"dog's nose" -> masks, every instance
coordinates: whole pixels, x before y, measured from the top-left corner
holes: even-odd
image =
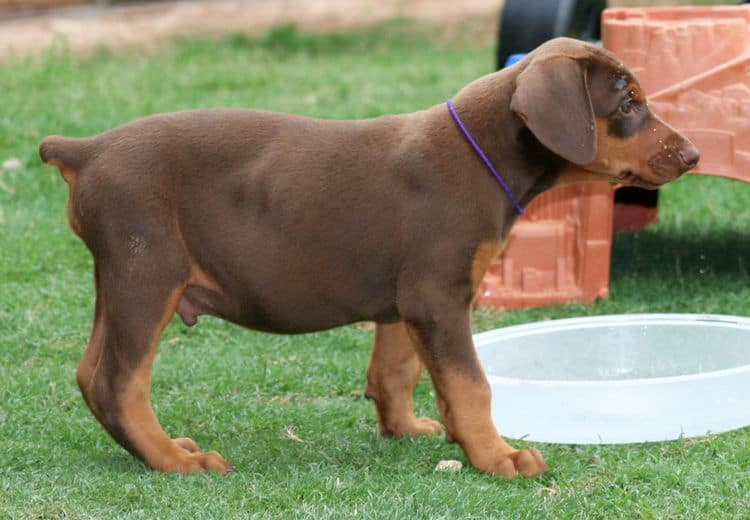
[[[694,145],[690,144],[681,148],[678,154],[680,159],[683,163],[687,169],[691,169],[695,167],[699,161],[700,157],[699,151]]]

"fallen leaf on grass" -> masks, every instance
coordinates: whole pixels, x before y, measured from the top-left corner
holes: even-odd
[[[440,472],[457,472],[462,469],[463,465],[460,461],[454,460],[440,460],[433,471]]]
[[[271,402],[275,404],[282,405],[286,404],[290,402],[292,398],[292,394],[286,394],[288,395],[280,396],[275,396],[270,399]]]
[[[546,494],[550,496],[556,496],[559,494],[559,490],[557,488],[541,486],[535,493],[537,496],[541,495]]]
[[[304,444],[313,444],[313,442],[304,440],[297,436],[291,428],[287,428],[286,433],[287,438],[293,441]]]

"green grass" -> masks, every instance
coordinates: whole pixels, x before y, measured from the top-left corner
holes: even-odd
[[[237,466],[235,474],[178,476],[153,473],[111,441],[84,406],[73,377],[89,333],[93,302],[92,261],[86,249],[69,230],[65,215],[66,187],[56,170],[41,165],[36,152],[40,138],[51,133],[89,135],[149,113],[198,107],[237,106],[263,108],[333,118],[357,118],[418,109],[443,101],[465,83],[491,70],[494,57],[491,45],[454,44],[400,22],[350,35],[309,36],[283,27],[258,40],[237,36],[218,42],[188,40],[152,56],[99,54],[83,61],[55,51],[43,59],[20,61],[0,68],[0,160],[18,157],[22,167],[0,172],[0,518],[660,518],[746,518],[750,507],[750,428],[697,440],[630,446],[541,446],[552,469],[538,479],[499,480],[466,468],[457,474],[435,474],[432,469],[441,458],[466,459],[458,447],[441,439],[387,440],[376,435],[373,405],[360,397],[373,333],[361,325],[296,337],[265,335],[206,318],[189,330],[176,319],[165,333],[154,373],[155,408],[170,435],[190,435],[206,448],[218,450]],[[662,190],[661,223],[639,234],[618,235],[614,243],[611,298],[592,306],[570,305],[525,311],[477,313],[476,330],[549,318],[640,311],[710,312],[750,315],[750,187],[723,179],[690,177]],[[431,387],[425,378],[416,391],[419,412],[436,416]],[[291,440],[289,430],[307,443]]]

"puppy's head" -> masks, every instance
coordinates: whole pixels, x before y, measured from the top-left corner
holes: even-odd
[[[559,38],[540,46],[522,62],[510,107],[544,146],[556,154],[590,172],[596,177],[620,184],[655,188],[680,176],[698,164],[699,152],[690,141],[650,112],[645,96],[636,78],[613,54],[589,44],[566,38]]]

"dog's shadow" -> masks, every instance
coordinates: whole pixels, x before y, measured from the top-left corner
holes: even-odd
[[[640,291],[640,296],[650,299],[649,295],[660,295],[666,298],[672,291],[676,295],[686,292],[695,304],[715,296],[750,291],[750,230],[746,233],[727,227],[706,228],[698,232],[691,230],[675,232],[661,226],[654,226],[638,233],[618,233],[614,236],[611,265],[611,287],[614,292],[627,287]],[[687,308],[691,301],[682,301]],[[697,311],[707,311],[711,309],[697,309]]]

